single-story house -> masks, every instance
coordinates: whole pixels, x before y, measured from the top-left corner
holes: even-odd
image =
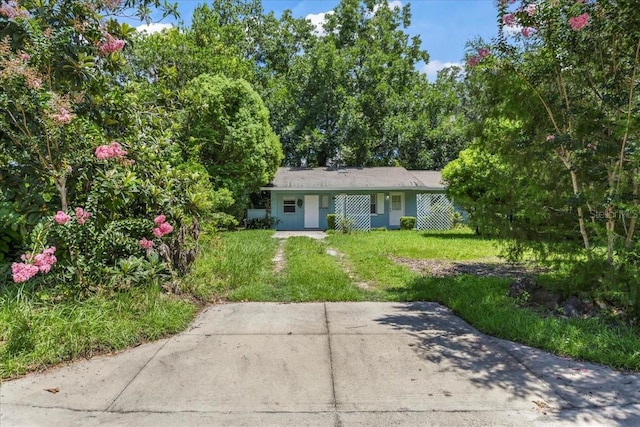
[[[266,213],[277,220],[276,229],[281,230],[327,229],[327,214],[337,214],[338,217],[351,218],[358,224],[362,218],[362,228],[382,228],[396,229],[400,227],[400,218],[404,216],[418,217],[419,228],[449,228],[453,210],[452,206],[444,195],[445,187],[441,180],[441,171],[418,170],[409,171],[402,167],[340,168],[296,168],[280,167],[272,182],[260,190],[270,192],[270,203]],[[435,212],[435,207],[441,207],[443,202],[451,209],[445,209],[448,219],[444,216],[444,211],[436,212],[445,219],[443,224],[430,227],[420,219],[428,219],[429,212]]]

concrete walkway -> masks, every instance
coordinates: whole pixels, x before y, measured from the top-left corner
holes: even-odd
[[[528,425],[640,425],[640,377],[617,372],[594,364],[576,362],[481,334],[440,305],[433,303],[329,303],[289,304],[249,303],[212,306],[198,317],[191,329],[174,337],[138,347],[112,356],[99,357],[4,383],[0,391],[0,426],[81,426],[102,425],[169,426],[214,425],[335,426],[442,425],[451,426]]]
[[[286,239],[290,237],[307,237],[318,240],[322,240],[327,236],[326,232],[318,230],[304,230],[302,231],[277,231],[273,234],[272,238],[282,239]]]

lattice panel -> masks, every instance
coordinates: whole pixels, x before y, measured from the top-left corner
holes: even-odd
[[[347,232],[353,230],[371,231],[371,217],[370,213],[371,199],[369,195],[338,195],[335,199],[336,229]]]
[[[451,229],[453,226],[453,215],[454,211],[452,203],[448,200],[444,194],[417,194],[417,211],[416,228],[420,230],[438,230]]]

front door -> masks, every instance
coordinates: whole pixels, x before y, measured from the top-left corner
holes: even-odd
[[[404,214],[404,193],[390,193],[389,219],[389,226],[400,226],[400,219]]]
[[[304,228],[319,228],[319,195],[304,195]]]

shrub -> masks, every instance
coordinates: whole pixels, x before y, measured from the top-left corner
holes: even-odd
[[[405,216],[400,218],[400,228],[403,230],[411,230],[415,228],[416,222],[416,217]]]
[[[334,214],[327,214],[327,228],[330,230],[335,230],[336,228],[336,215]]]
[[[246,229],[273,229],[279,223],[279,219],[274,217],[266,216],[262,218],[254,218],[246,221]]]

